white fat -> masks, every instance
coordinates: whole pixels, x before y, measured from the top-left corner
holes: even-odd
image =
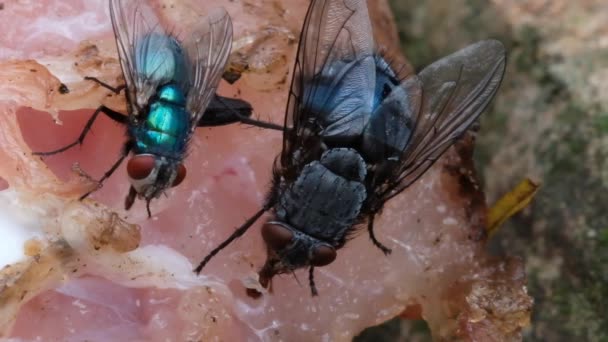
[[[95,256],[96,266],[91,268],[101,276],[127,287],[141,288],[146,287],[183,289],[209,284],[207,277],[200,277],[191,271],[194,267],[185,256],[171,248],[161,245],[148,245],[122,255],[107,254]]]
[[[2,248],[0,248],[0,268],[21,261],[26,257],[24,254],[24,245],[29,239],[42,237],[40,216],[36,214],[35,209],[30,206],[25,206],[19,201],[19,197],[15,191],[8,189],[0,192],[0,230],[2,233]]]

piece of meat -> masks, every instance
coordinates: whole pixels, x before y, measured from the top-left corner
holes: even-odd
[[[473,341],[518,339],[531,309],[521,261],[492,260],[484,253],[485,200],[475,180],[471,156],[473,143],[470,137],[453,149],[413,186],[387,204],[376,225],[378,238],[394,251],[386,258],[369,240],[364,230],[341,251],[335,263],[317,270],[316,281],[321,296],[312,298],[306,283],[307,272],[296,273],[302,284],[289,275],[273,280],[274,292],[254,299],[247,296],[245,286],[255,286],[256,273],[264,261],[265,252],[258,225],[216,257],[198,278],[191,271],[194,265],[260,207],[270,179],[272,163],[281,146],[280,133],[239,125],[198,130],[186,162],[188,175],[184,182],[152,205],[153,218],[149,219],[139,201],[128,213],[121,208],[129,186],[124,165],[91,198],[81,202],[77,198],[96,184],[74,170],[74,164],[96,179],[117,159],[125,130],[105,117],[98,120],[82,146],[42,160],[30,152],[51,150],[73,141],[99,102],[125,112],[124,99],[81,79],[92,75],[117,86],[122,80],[105,1],[58,0],[41,2],[5,2],[0,17],[4,34],[0,62],[0,176],[9,186],[0,193],[0,229],[14,240],[3,240],[0,280],[0,332],[14,338],[71,341],[101,341],[314,340],[348,341],[361,330],[394,317],[410,308],[428,322],[437,340],[457,337]],[[199,18],[193,13],[205,13],[214,6],[224,6],[234,19],[235,35],[233,67],[246,62],[246,71],[234,85],[221,84],[221,95],[239,97],[251,102],[258,117],[282,123],[295,50],[307,3],[299,0],[228,1],[167,0],[155,2],[160,18],[177,32],[185,31]],[[397,37],[385,1],[369,2],[379,44],[397,52]]]

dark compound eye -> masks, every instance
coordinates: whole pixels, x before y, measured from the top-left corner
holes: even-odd
[[[177,170],[177,175],[174,181],[172,186],[174,187],[178,185],[185,179],[187,172],[187,171],[184,165],[183,164],[179,164]]]
[[[315,247],[312,253],[310,262],[312,266],[316,266],[319,267],[327,265],[331,263],[335,260],[336,256],[336,252],[334,248],[326,245],[320,245]]]
[[[127,168],[127,172],[130,178],[137,180],[144,179],[150,175],[155,166],[156,158],[151,155],[136,155],[128,161]]]
[[[281,225],[276,224],[271,222],[267,222],[262,228],[262,236],[264,240],[268,246],[275,250],[281,250],[289,245],[292,241],[294,236],[292,232],[287,228]]]

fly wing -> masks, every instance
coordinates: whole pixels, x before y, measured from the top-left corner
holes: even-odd
[[[422,100],[419,111],[412,117],[413,133],[394,168],[387,178],[377,182],[382,184],[376,187],[377,197],[385,201],[399,193],[418,179],[470,126],[479,116],[496,94],[505,71],[506,59],[504,46],[499,42],[492,39],[473,44],[428,66],[420,72],[416,78],[407,79],[402,83],[406,86],[420,82],[422,91]]]
[[[190,88],[187,98],[187,109],[192,116],[191,127],[195,129],[215,93],[227,62],[231,50],[232,36],[232,24],[229,14],[223,9],[217,9],[209,14],[184,42],[184,46],[189,60],[189,76],[188,80]]]
[[[184,62],[180,45],[175,39],[164,31],[152,9],[141,0],[110,0],[110,14],[123,73],[127,87],[126,93],[130,106],[130,113],[138,116],[146,106],[159,85],[173,80],[183,67]]]
[[[398,161],[407,145],[413,132],[413,120],[420,111],[422,96],[422,86],[420,80],[416,75],[406,78],[400,82],[395,74],[388,74],[386,70],[377,73],[376,101],[380,101],[379,105],[375,108],[364,131],[361,141],[360,151],[368,163],[374,164],[389,161]]]
[[[312,149],[303,146],[317,143],[323,137],[337,139],[353,137],[361,133],[371,110],[375,78],[373,52],[374,47],[372,29],[365,0],[312,0],[306,15],[300,39],[286,112],[281,163],[283,167],[299,169],[314,157],[306,154]]]

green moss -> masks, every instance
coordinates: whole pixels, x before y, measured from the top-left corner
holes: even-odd
[[[546,334],[588,341],[600,341],[608,339],[608,326],[604,318],[608,313],[605,301],[608,296],[608,284],[605,264],[608,260],[608,250],[605,242],[596,238],[605,234],[608,218],[604,204],[608,203],[608,190],[593,171],[596,167],[589,161],[589,152],[594,141],[602,137],[603,128],[594,124],[590,111],[570,102],[556,117],[553,133],[557,133],[552,144],[545,149],[535,149],[538,162],[545,170],[543,177],[544,189],[539,197],[534,214],[546,229],[535,236],[533,241],[525,241],[514,236],[504,244],[526,243],[540,248],[529,253],[547,259],[558,254],[564,261],[560,278],[555,283],[544,283],[534,279],[535,274],[531,274],[531,291],[538,299],[534,317],[536,322],[546,322],[552,326],[552,332],[541,330],[533,340],[546,340]]]
[[[509,118],[508,113],[504,111],[494,110],[490,109],[490,111],[484,115],[481,121],[481,125],[484,130],[497,131],[501,131],[507,125]],[[493,155],[491,149],[487,148],[478,149],[475,152],[475,163],[482,165],[487,165],[491,160]],[[498,146],[503,142],[500,135],[495,135],[485,140],[483,144],[494,146]],[[486,181],[482,178],[482,184]]]
[[[600,134],[607,134],[608,132],[608,113],[602,113],[597,115],[594,119],[594,121],[593,126],[598,130]]]
[[[511,54],[517,68],[521,70],[534,70],[539,66],[538,53],[538,47],[541,41],[541,37],[537,30],[531,26],[523,26],[516,34],[514,47],[518,50],[516,52]]]
[[[423,320],[411,321],[406,321],[399,318],[395,318],[377,327],[368,328],[352,340],[355,342],[362,342],[393,341],[409,341],[422,342],[431,341],[430,332],[427,324]]]
[[[496,252],[521,256],[528,261],[529,292],[536,298],[532,329],[524,335],[527,341],[608,341],[608,209],[608,152],[608,145],[602,141],[608,132],[608,100],[593,93],[588,79],[597,68],[608,61],[608,49],[601,50],[592,44],[583,47],[578,54],[560,55],[554,46],[565,32],[558,18],[552,23],[531,21],[518,27],[502,17],[502,13],[485,0],[428,1],[392,0],[405,55],[415,66],[421,66],[479,39],[498,38],[507,46],[509,53],[507,73],[497,100],[483,116],[476,151],[476,162],[484,177],[484,186],[490,198],[495,198],[526,176],[536,176],[543,185],[531,208],[513,219],[502,229],[492,244]],[[582,24],[588,20],[585,16],[577,17]]]

